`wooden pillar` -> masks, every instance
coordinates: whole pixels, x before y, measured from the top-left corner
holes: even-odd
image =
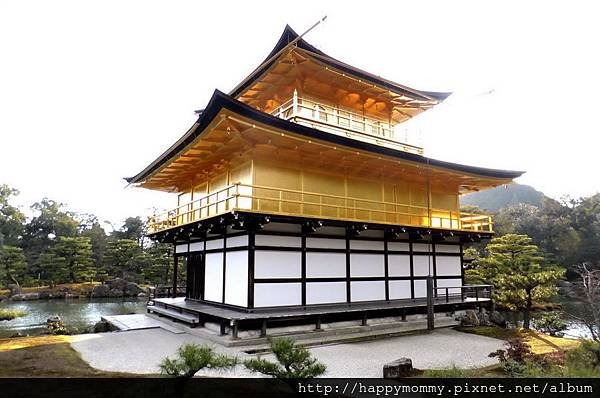
[[[267,333],[267,319],[265,319],[262,321],[261,328],[260,337],[266,337]]]
[[[433,291],[434,281],[433,277],[429,276],[427,278],[427,330],[434,330],[434,296]]]
[[[237,339],[238,337],[238,332],[239,328],[238,321],[236,320],[232,320],[231,324],[232,328],[232,339]]]
[[[174,299],[177,295],[177,283],[178,263],[178,256],[176,255],[174,256],[173,275],[173,291],[172,296]]]

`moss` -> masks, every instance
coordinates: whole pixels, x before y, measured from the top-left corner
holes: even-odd
[[[26,311],[18,309],[0,309],[0,321],[9,320],[16,319],[14,318],[26,316],[28,314]]]
[[[469,333],[503,340],[507,341],[514,338],[519,337],[519,331],[516,329],[511,329],[503,328],[492,326],[486,326],[466,327],[460,326],[462,327],[456,327],[455,330],[466,333]]]
[[[115,372],[105,372],[93,368],[81,358],[68,342],[70,338],[66,336],[41,336],[33,338],[20,338],[0,340],[0,377],[136,377],[140,375]]]

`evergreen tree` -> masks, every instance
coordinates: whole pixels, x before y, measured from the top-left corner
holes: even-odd
[[[13,283],[19,287],[20,287],[19,280],[24,276],[26,269],[26,263],[24,254],[22,249],[18,247],[3,245],[5,246],[0,246],[0,279],[7,285]]]
[[[107,275],[114,276],[124,277],[133,273],[140,273],[142,268],[141,264],[142,264],[144,260],[142,251],[139,246],[137,241],[128,239],[110,239],[107,244],[104,257],[104,265],[103,270]]]
[[[62,283],[68,280],[69,274],[66,259],[55,252],[55,250],[50,249],[39,256],[35,266],[35,270],[39,278],[48,282],[52,288],[58,283]]]
[[[60,237],[55,246],[50,250],[59,258],[65,259],[60,265],[66,268],[67,280],[72,283],[82,281],[88,281],[93,280],[96,274],[92,258],[92,246],[89,238],[85,237]]]
[[[513,311],[522,311],[524,315],[524,328],[528,329],[530,325],[530,316],[534,303],[546,300],[557,294],[558,290],[555,284],[564,276],[564,269],[555,266],[545,265],[544,259],[537,246],[531,243],[531,238],[525,235],[508,234],[491,240],[486,249],[488,255],[475,260],[473,268],[466,271],[469,282],[480,282],[493,284],[495,288],[493,299],[499,304]]]
[[[18,208],[10,204],[11,197],[17,196],[19,194],[18,190],[11,188],[7,185],[0,185],[0,245],[18,246],[24,230],[25,216]]]

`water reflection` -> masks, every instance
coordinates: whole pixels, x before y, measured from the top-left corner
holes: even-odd
[[[101,316],[140,313],[145,312],[146,300],[132,299],[106,298],[108,299],[71,299],[41,300],[21,302],[0,302],[0,308],[20,309],[27,311],[28,315],[8,321],[0,321],[0,338],[9,337],[18,332],[25,334],[37,334],[45,330],[47,318],[53,315],[59,315],[68,328],[76,328],[82,331],[99,321]]]

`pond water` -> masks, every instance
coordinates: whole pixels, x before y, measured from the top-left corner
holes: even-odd
[[[0,308],[20,309],[27,312],[27,316],[16,318],[10,321],[0,321],[0,338],[9,337],[18,332],[27,335],[36,335],[46,330],[46,321],[50,316],[59,315],[68,329],[77,328],[80,332],[100,321],[101,316],[137,313],[145,313],[147,301],[142,299],[105,298],[107,299],[70,299],[36,300],[20,302],[0,302]]]

